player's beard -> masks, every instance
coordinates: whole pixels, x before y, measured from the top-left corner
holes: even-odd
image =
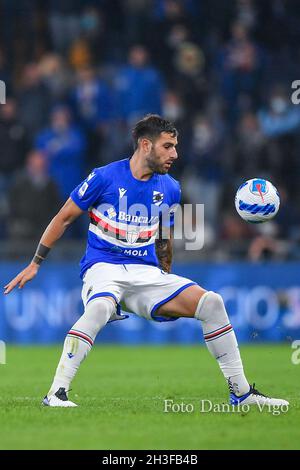
[[[164,174],[168,173],[168,169],[165,169],[160,161],[159,157],[153,148],[150,153],[146,159],[147,163],[149,168],[153,173]]]

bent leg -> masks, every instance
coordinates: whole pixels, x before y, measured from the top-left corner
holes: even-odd
[[[100,330],[104,327],[116,310],[116,305],[114,301],[111,297],[98,297],[88,303],[83,314],[73,326],[67,335],[64,344],[63,350],[56,372],[55,376],[48,395],[49,396],[56,392],[60,387],[64,387],[67,391],[80,365],[91,349],[94,341]]]
[[[197,285],[193,285],[188,287],[181,292],[175,297],[162,305],[155,313],[155,316],[176,317],[189,317],[193,318],[195,316],[195,312],[201,298],[207,291]]]
[[[190,286],[170,301],[166,303],[158,309],[158,315],[162,315],[168,317],[193,317],[201,321],[205,342],[210,352],[216,359],[224,376],[228,383],[231,392],[238,396],[244,395],[245,393],[249,392],[250,386],[244,374],[243,366],[239,351],[235,334],[229,320],[222,297],[217,293],[210,291],[206,291],[198,286]]]

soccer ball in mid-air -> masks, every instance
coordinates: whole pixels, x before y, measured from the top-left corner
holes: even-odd
[[[253,223],[261,223],[272,219],[278,212],[280,204],[280,198],[277,190],[272,183],[264,179],[255,178],[244,182],[238,189],[235,198],[235,206],[238,213],[245,221]]]

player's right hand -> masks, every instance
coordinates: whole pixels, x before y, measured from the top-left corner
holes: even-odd
[[[27,282],[33,279],[36,275],[40,266],[32,262],[22,271],[4,287],[4,294],[9,294],[17,285],[21,290]]]

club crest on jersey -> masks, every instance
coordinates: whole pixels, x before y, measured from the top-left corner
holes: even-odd
[[[128,226],[126,233],[126,239],[128,243],[132,244],[136,242],[136,241],[139,237],[139,232],[136,228]]]
[[[162,201],[163,201],[164,193],[160,193],[159,191],[153,191],[153,199],[152,199],[154,204],[158,206],[161,205]]]

